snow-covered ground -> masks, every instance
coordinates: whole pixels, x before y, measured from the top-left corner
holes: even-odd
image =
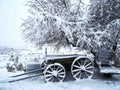
[[[13,73],[7,72],[7,71],[5,66],[7,62],[7,60],[0,60],[0,90],[120,90],[120,78],[119,76],[115,76],[112,78],[106,79],[100,76],[97,76],[97,78],[87,80],[71,81],[73,80],[69,81],[62,82],[56,83],[45,83],[43,79],[43,78],[38,76],[38,77],[25,80],[15,82],[11,83],[4,83],[4,81],[8,79],[9,76],[15,75],[20,73],[24,73],[22,72],[11,72]]]
[[[24,81],[12,83],[2,84],[0,84],[0,90],[120,90],[120,87],[118,86],[113,85],[115,84],[107,84],[106,82],[95,80],[83,80],[81,81],[72,81],[68,82],[56,83],[46,83],[39,81]]]
[[[11,83],[6,83],[0,82],[0,90],[120,90],[120,80],[119,82],[120,78],[119,77],[117,78],[105,80],[102,78],[101,80],[100,78],[87,80],[71,81],[68,82],[68,81],[57,83],[45,83],[43,79],[40,78],[42,77],[36,77],[38,78],[26,79],[28,80],[19,81]],[[2,81],[8,79],[8,76],[10,76],[21,73],[23,72],[15,72],[17,73],[13,72],[14,73],[6,72],[8,71],[4,68],[3,68],[1,69],[0,70],[0,81]]]
[[[51,83],[45,83],[44,80],[40,79],[36,78],[38,79],[32,78],[34,79],[30,79],[17,82],[11,83],[0,83],[0,90],[120,90],[120,85],[119,81],[105,80],[104,81],[99,79],[94,80],[92,79],[88,80],[72,81],[67,82]],[[7,72],[4,70],[3,70],[1,75],[0,73],[0,80],[3,76],[5,79],[5,76],[7,76],[9,73],[10,75],[12,74]],[[14,72],[13,74],[15,74]],[[5,73],[6,75],[4,75]]]

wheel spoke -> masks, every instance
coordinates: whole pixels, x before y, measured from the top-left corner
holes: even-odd
[[[92,77],[94,73],[94,66],[93,66],[91,61],[89,59],[85,58],[81,58],[79,59],[75,59],[72,64],[71,67],[71,72],[74,78],[77,79],[81,79],[92,78]]]
[[[80,69],[80,66],[74,65],[73,66]]]
[[[53,66],[53,70],[55,70],[56,69],[54,64]]]
[[[76,77],[77,76],[81,73],[79,72],[77,72],[74,76]]]
[[[77,62],[80,67],[81,65],[79,61],[78,60]]]
[[[62,78],[64,78],[64,76],[59,74],[58,76]]]
[[[93,72],[89,70],[87,70],[85,71],[91,74],[93,74]]]
[[[52,75],[53,74],[48,74],[44,77],[51,77]]]
[[[62,75],[66,73],[65,72],[61,72],[57,74],[61,75],[62,73]]]
[[[89,75],[85,72],[84,72],[87,77],[89,77]]]
[[[49,81],[53,78],[53,76],[48,78],[45,80]]]
[[[53,68],[52,67],[48,68],[52,71],[53,71]]]
[[[61,67],[56,67],[58,68],[55,70],[59,71],[57,70],[61,69]]]
[[[94,69],[94,67],[90,66],[91,67],[86,67],[86,69]]]
[[[81,70],[80,72],[79,79],[81,78],[82,74]]]
[[[57,77],[59,81],[62,81],[60,77],[59,76]]]
[[[90,62],[86,65],[84,66],[87,67],[92,64],[90,63],[92,62]]]
[[[85,58],[84,67],[86,65],[87,61]]]
[[[52,74],[52,72],[50,71],[45,71],[48,73]]]
[[[79,72],[81,70],[79,69],[74,69],[76,70],[72,70],[72,72]]]
[[[46,82],[54,82],[63,81],[66,75],[64,67],[60,64],[58,63],[54,64],[52,64],[48,65],[48,66],[44,72],[44,75]]]
[[[54,76],[51,81],[54,82],[55,78]]]
[[[60,70],[57,71],[60,72],[64,69],[60,69]]]

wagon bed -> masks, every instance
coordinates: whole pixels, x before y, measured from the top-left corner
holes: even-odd
[[[66,54],[64,55],[47,55],[45,59],[48,60],[52,60],[59,59],[62,60],[60,59],[70,58],[74,58],[80,56],[87,56],[83,54]]]

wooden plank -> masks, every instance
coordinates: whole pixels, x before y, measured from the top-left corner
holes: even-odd
[[[32,75],[20,78],[16,79],[14,79],[7,82],[10,83],[23,80],[27,79],[38,76],[43,75],[43,73],[39,73],[39,74]]]
[[[110,74],[108,73],[115,74],[119,74],[120,72],[120,68],[117,68],[113,66],[109,67],[101,67],[100,69],[100,73],[105,73],[108,74],[106,73]]]
[[[38,70],[33,70],[28,72],[22,73],[24,74],[20,74],[13,76],[9,76],[12,77],[17,77],[29,74],[41,71],[43,69],[36,69]]]

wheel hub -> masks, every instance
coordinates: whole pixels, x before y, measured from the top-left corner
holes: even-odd
[[[83,71],[85,71],[86,70],[85,66],[82,66],[79,68]]]
[[[53,71],[52,74],[53,76],[57,77],[58,76],[58,72],[57,71]]]

